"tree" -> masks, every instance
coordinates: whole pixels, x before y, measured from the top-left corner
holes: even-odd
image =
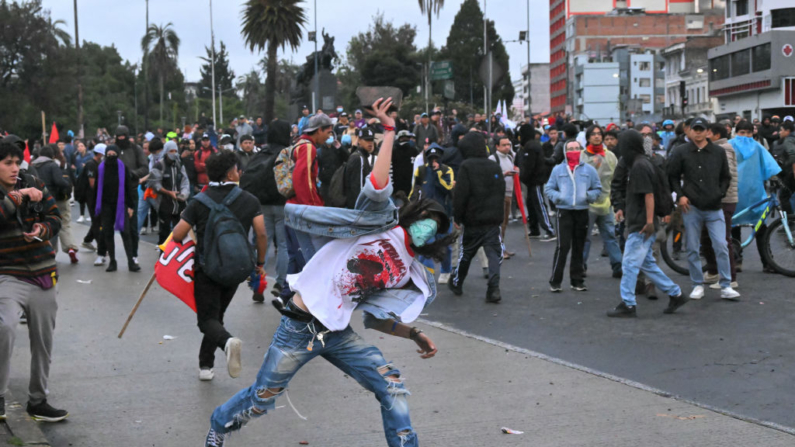
[[[400,88],[405,96],[418,84],[420,76],[417,64],[417,51],[414,41],[416,34],[416,28],[408,23],[397,28],[390,22],[385,21],[383,15],[376,15],[373,19],[373,23],[366,32],[360,33],[352,38],[347,47],[347,60],[341,66],[337,74],[342,84],[341,95],[351,105],[356,105],[355,88],[361,85],[377,86],[382,85],[394,86]]]
[[[469,101],[470,97],[483,98],[482,94],[484,85],[479,78],[478,71],[483,58],[483,29],[484,17],[477,0],[465,0],[455,18],[445,45],[440,52],[441,58],[452,62],[456,94],[456,98]],[[487,32],[489,45],[492,51],[495,65],[500,65],[506,69],[506,73],[500,82],[493,88],[491,108],[495,107],[498,101],[504,100],[509,104],[513,102],[514,91],[507,68],[509,67],[509,58],[501,39],[497,33],[493,21],[488,21]]]
[[[304,9],[299,5],[303,0],[248,0],[243,13],[243,24],[242,33],[248,46],[253,53],[255,48],[261,51],[267,47],[267,69],[265,87],[265,121],[269,122],[273,119],[276,88],[277,64],[277,51],[279,47],[285,48],[289,45],[293,51],[297,49],[302,39],[302,28],[306,23],[307,19]]]
[[[232,89],[235,78],[235,75],[229,64],[229,54],[222,40],[220,43],[220,50],[215,51],[215,80],[216,94],[219,89],[223,92]],[[207,57],[198,57],[205,62],[200,68],[201,76],[199,87],[198,96],[204,98],[211,98],[212,80],[212,68],[211,64],[212,56],[212,49],[205,46]]]
[[[160,99],[160,122],[162,126],[163,124],[164,83],[167,76],[174,74],[174,69],[178,55],[180,39],[172,27],[174,25],[170,22],[164,26],[152,24],[141,41],[141,46],[144,53],[149,52],[149,64],[157,75],[159,83]]]
[[[438,18],[440,11],[444,5],[444,0],[418,0],[421,13],[427,15],[429,28],[428,50],[427,69],[430,70],[431,65],[433,48],[432,39],[432,18],[434,14]]]

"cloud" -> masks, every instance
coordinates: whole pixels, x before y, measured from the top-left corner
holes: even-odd
[[[123,58],[135,63],[141,60],[140,40],[146,29],[146,3],[141,0],[78,0],[80,38],[103,45],[116,47]],[[385,2],[349,2],[337,0],[318,0],[317,5],[317,19],[318,35],[323,27],[334,38],[338,54],[344,55],[349,40],[355,35],[367,30],[373,16],[380,13],[397,25],[411,23],[417,26],[417,46],[425,47],[428,37],[427,17],[421,15],[416,0],[404,0]],[[201,56],[205,55],[205,46],[209,47],[211,41],[209,0],[151,0],[149,4],[149,22],[160,24],[172,22],[182,42],[180,49],[179,66],[188,81],[198,81],[200,77]],[[254,68],[265,53],[250,52],[240,32],[241,17],[244,0],[216,0],[213,4],[213,24],[216,43],[222,40],[228,48],[232,68],[238,77]],[[520,30],[527,29],[527,0],[488,0],[487,14],[495,23],[498,32],[504,41],[517,39]],[[542,8],[531,9],[532,62],[547,62],[549,58],[548,20],[549,12],[545,2],[541,2]],[[433,19],[433,40],[435,49],[444,45],[451,26],[463,0],[448,0],[438,18]],[[43,7],[51,11],[53,18],[65,20],[70,34],[74,35],[74,17],[73,2],[62,0],[43,0]],[[527,61],[527,44],[505,43],[510,58],[511,79],[520,77],[520,66]],[[295,64],[302,64],[314,48],[314,43],[306,41],[306,36],[295,54],[288,48],[286,52],[280,51],[280,58],[292,59]],[[314,29],[314,13],[312,0],[305,3],[309,22],[309,30]]]

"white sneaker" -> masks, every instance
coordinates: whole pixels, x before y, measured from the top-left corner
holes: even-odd
[[[90,223],[92,220],[90,216],[87,216],[85,219],[86,222]]]
[[[704,283],[709,284],[717,283],[720,279],[720,275],[718,274],[711,274],[707,273],[705,274],[704,275]]]
[[[242,341],[238,338],[232,336],[227,342],[224,349],[226,355],[228,371],[231,378],[236,378],[239,376],[242,369],[241,360]]]
[[[81,223],[85,221],[85,220],[84,216],[81,215],[76,221],[77,223]]]
[[[714,283],[714,284],[709,285],[710,289],[716,290],[720,290],[721,288],[720,284],[718,283]],[[734,281],[733,280],[730,284],[730,287],[734,289],[738,288],[738,282]]]
[[[211,381],[214,377],[214,373],[213,369],[208,369],[202,368],[204,369],[200,369],[199,378],[200,381]]]
[[[447,273],[444,273],[440,274],[438,281],[439,284],[447,284],[449,281],[451,274]]]
[[[690,299],[694,300],[698,300],[703,298],[704,294],[704,288],[701,284],[697,286],[696,285],[690,295]]]
[[[147,229],[146,227],[142,227],[139,234],[142,235],[146,235],[147,233]]]
[[[731,287],[721,288],[721,297],[722,299],[733,300],[737,300],[740,298],[740,294],[732,288]]]
[[[137,257],[133,257],[132,259],[134,264],[139,264],[138,259]]]
[[[99,266],[104,265],[108,257],[98,256],[94,262],[94,266]]]

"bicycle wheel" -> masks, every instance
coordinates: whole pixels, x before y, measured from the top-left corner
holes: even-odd
[[[674,231],[673,226],[669,225],[666,229],[667,236],[665,242],[660,245],[660,249],[662,257],[665,262],[671,269],[680,274],[685,275],[689,275],[686,247],[685,232]]]
[[[791,277],[795,277],[795,247],[789,241],[784,225],[784,221],[777,219],[769,225],[764,238],[764,246],[763,255],[767,263],[777,271],[782,274]],[[786,222],[789,227],[790,233],[795,236],[795,221],[790,220]]]

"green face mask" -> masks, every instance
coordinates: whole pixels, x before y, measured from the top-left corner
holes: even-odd
[[[413,223],[409,228],[409,233],[412,239],[412,243],[417,247],[421,247],[425,245],[429,239],[430,239],[437,233],[438,225],[434,219],[427,218]]]

